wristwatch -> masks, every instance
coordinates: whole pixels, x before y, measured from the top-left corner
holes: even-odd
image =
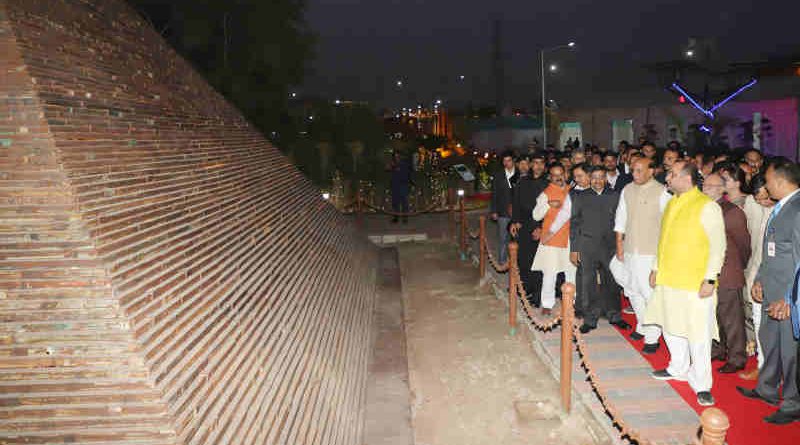
[[[715,285],[716,284],[716,280],[712,279],[707,279],[703,281],[703,282],[711,285]]]

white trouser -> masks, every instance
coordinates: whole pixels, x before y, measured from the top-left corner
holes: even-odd
[[[764,363],[764,356],[763,351],[758,333],[760,328],[761,323],[762,311],[762,307],[761,303],[754,302],[753,300],[751,309],[754,328],[757,351],[757,358],[758,370],[762,367]]]
[[[713,384],[713,377],[711,363],[711,348],[712,342],[711,327],[716,321],[715,309],[713,305],[707,305],[708,309],[707,320],[708,332],[704,339],[690,342],[686,337],[671,335],[666,331],[662,332],[671,356],[667,371],[671,376],[684,376],[688,379],[688,383],[695,392],[710,391]]]
[[[565,282],[575,283],[576,273],[576,268],[573,266],[569,266],[565,271],[559,271],[547,270],[543,271],[541,298],[541,308],[551,309],[554,307],[555,303],[557,276],[559,272],[565,272]]]
[[[625,252],[624,262],[620,263],[614,258],[611,265],[611,271],[618,284],[623,287],[625,294],[629,299],[637,319],[636,332],[644,336],[645,344],[656,344],[661,334],[660,326],[651,324],[643,325],[646,309],[653,295],[653,290],[650,286],[649,279],[655,257],[650,255],[639,255]]]

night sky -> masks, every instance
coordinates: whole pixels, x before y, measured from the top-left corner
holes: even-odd
[[[690,37],[714,37],[721,53],[731,61],[747,61],[800,54],[800,1],[702,0],[615,0],[611,1],[565,0],[544,1],[530,0],[432,0],[308,0],[307,22],[319,37],[316,57],[304,87],[304,92],[334,98],[369,101],[378,106],[408,106],[419,103],[428,104],[437,97],[457,106],[470,99],[475,103],[493,104],[494,86],[491,75],[492,49],[492,17],[502,19],[502,38],[506,55],[506,95],[512,106],[532,108],[539,99],[538,49],[576,41],[578,51],[558,51],[549,55],[549,61],[559,63],[559,73],[547,76],[548,97],[558,101],[561,106],[576,106],[586,101],[612,101],[621,95],[659,95],[658,80],[653,73],[643,68],[645,64],[681,58]],[[404,87],[400,91],[395,85],[396,79],[403,79]]]

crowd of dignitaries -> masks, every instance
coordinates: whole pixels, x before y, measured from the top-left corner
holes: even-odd
[[[551,315],[563,281],[576,283],[576,315],[582,319],[580,331],[588,335],[603,318],[643,343],[642,353],[655,354],[663,342],[671,355],[668,367],[651,372],[654,379],[687,381],[702,406],[712,405],[713,361],[718,361],[718,373],[737,373],[740,379],[757,381],[755,388],[737,387],[742,396],[757,399],[779,408],[763,420],[779,425],[800,421],[800,394],[798,390],[800,251],[800,166],[783,158],[767,159],[755,148],[739,154],[687,155],[676,142],[661,150],[646,141],[635,147],[622,142],[617,153],[591,146],[566,152],[544,151],[519,156],[508,150],[501,155],[503,169],[492,177],[491,218],[498,223],[498,260],[508,261],[507,243],[514,238],[519,244],[518,266],[528,300],[545,315]],[[635,327],[626,323],[622,311],[635,314]],[[746,369],[749,355],[757,355],[757,367]]]

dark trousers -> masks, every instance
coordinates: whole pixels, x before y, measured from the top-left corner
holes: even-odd
[[[764,365],[760,368],[757,389],[758,393],[766,398],[777,401],[782,393],[783,399],[780,409],[791,412],[800,411],[800,394],[798,390],[798,350],[797,341],[794,337],[791,320],[778,321],[770,317],[766,312],[769,303],[765,300],[762,306],[762,319],[759,331],[759,337],[764,355]],[[782,385],[782,391],[778,391]]]
[[[727,357],[727,362],[737,367],[743,367],[747,362],[746,345],[746,334],[743,301],[743,292],[741,288],[719,288],[717,292],[718,300],[716,315],[720,338],[719,343],[715,342],[712,347],[712,357]]]
[[[392,193],[392,207],[393,211],[398,212],[408,213],[409,209],[409,203],[408,194],[398,193]],[[404,221],[408,216],[403,216]],[[398,216],[394,216],[395,221]]]
[[[590,326],[596,326],[599,318],[604,315],[611,323],[621,320],[621,303],[617,285],[609,269],[609,264],[614,252],[608,249],[596,249],[591,251],[581,252],[579,265],[576,277],[578,287],[577,291],[576,308],[582,310],[584,317],[584,323]]]
[[[498,254],[497,261],[501,264],[505,263],[508,259],[508,246],[511,236],[509,230],[509,225],[511,221],[511,217],[499,216],[497,221],[498,225]]]
[[[539,244],[537,240],[533,240],[532,233],[535,228],[534,224],[524,223],[518,233],[517,240],[519,248],[518,253],[518,265],[521,279],[525,290],[530,302],[535,305],[539,305],[541,298],[542,274],[539,270],[535,272],[530,270]]]

